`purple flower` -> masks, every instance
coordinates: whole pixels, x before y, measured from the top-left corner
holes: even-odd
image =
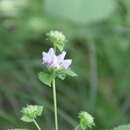
[[[72,62],[72,60],[70,59],[64,59],[66,54],[66,53],[64,50],[60,55],[56,56],[56,55],[53,48],[50,48],[48,52],[47,53],[45,52],[42,53],[43,57],[42,60],[42,64],[46,65],[47,67],[51,67],[55,69],[68,69]]]

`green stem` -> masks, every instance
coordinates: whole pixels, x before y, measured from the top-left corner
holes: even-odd
[[[38,130],[42,130],[41,129],[37,122],[35,121],[37,120],[33,120],[34,123],[38,129]]]
[[[56,54],[56,45],[54,43],[54,50]]]
[[[58,124],[57,111],[57,104],[56,93],[55,80],[54,78],[53,80],[53,84],[52,82],[53,90],[53,95],[54,105],[54,109],[55,123],[55,130],[58,130]]]

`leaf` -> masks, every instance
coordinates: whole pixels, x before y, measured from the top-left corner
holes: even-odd
[[[25,115],[21,117],[21,120],[25,122],[33,122],[33,119],[28,117],[28,116]]]
[[[115,1],[113,0],[99,0],[101,1],[95,0],[52,0],[45,0],[45,10],[48,15],[53,16],[57,18],[57,16],[61,18],[65,18],[74,22],[81,23],[89,23],[101,20],[108,17],[114,10],[116,7]]]
[[[77,74],[70,69],[66,69],[68,70],[62,70],[61,73],[68,75],[72,77],[79,76]]]
[[[130,130],[130,124],[128,125],[123,125],[113,129],[114,130]]]
[[[64,43],[60,43],[56,44],[56,46],[61,52],[64,48]]]
[[[66,77],[66,75],[64,74],[59,74],[58,77],[59,79],[64,80]]]
[[[40,72],[38,75],[39,80],[50,87],[51,87],[52,79],[53,81],[54,77],[52,74],[50,74],[44,72]]]

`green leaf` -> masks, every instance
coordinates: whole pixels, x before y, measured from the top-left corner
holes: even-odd
[[[58,43],[60,44],[56,44],[56,46],[61,52],[64,48],[64,43]]]
[[[51,87],[52,79],[53,81],[54,77],[52,74],[50,74],[44,72],[40,72],[38,75],[39,80],[50,87]]]
[[[113,129],[114,130],[130,130],[130,124],[128,125],[123,125]]]
[[[72,77],[79,76],[77,74],[70,69],[66,69],[68,70],[63,70],[59,73],[64,74],[71,76]]]
[[[25,115],[21,117],[21,120],[25,122],[33,122],[33,119],[28,117],[28,116]]]
[[[52,0],[45,0],[45,8],[46,12],[48,15],[53,16],[57,18],[57,15],[60,18],[65,18],[74,22],[81,23],[89,23],[101,20],[108,17],[114,10],[116,7],[116,2],[113,0]]]
[[[66,75],[64,74],[59,74],[58,77],[59,79],[64,80],[66,77]]]

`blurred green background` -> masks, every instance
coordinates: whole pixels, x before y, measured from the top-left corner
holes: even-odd
[[[44,130],[54,130],[53,111],[52,89],[47,87],[40,82],[37,77],[38,72],[42,71],[43,67],[41,64],[41,53],[51,47],[51,43],[46,38],[46,32],[53,30],[58,30],[63,32],[66,36],[68,40],[66,44],[66,49],[68,53],[67,57],[73,59],[72,69],[79,75],[77,78],[68,78],[63,82],[57,80],[57,93],[59,113],[59,124],[60,130],[72,130],[77,125],[78,121],[77,114],[82,110],[90,112],[94,116],[96,125],[95,130],[106,130],[106,128],[112,128],[120,124],[126,124],[130,122],[130,44],[130,0],[0,0],[0,130],[4,130],[8,128],[15,128],[17,127],[34,129],[32,124],[27,124],[20,121],[20,109],[27,104],[35,104],[44,105],[45,108],[43,116],[38,121]]]

